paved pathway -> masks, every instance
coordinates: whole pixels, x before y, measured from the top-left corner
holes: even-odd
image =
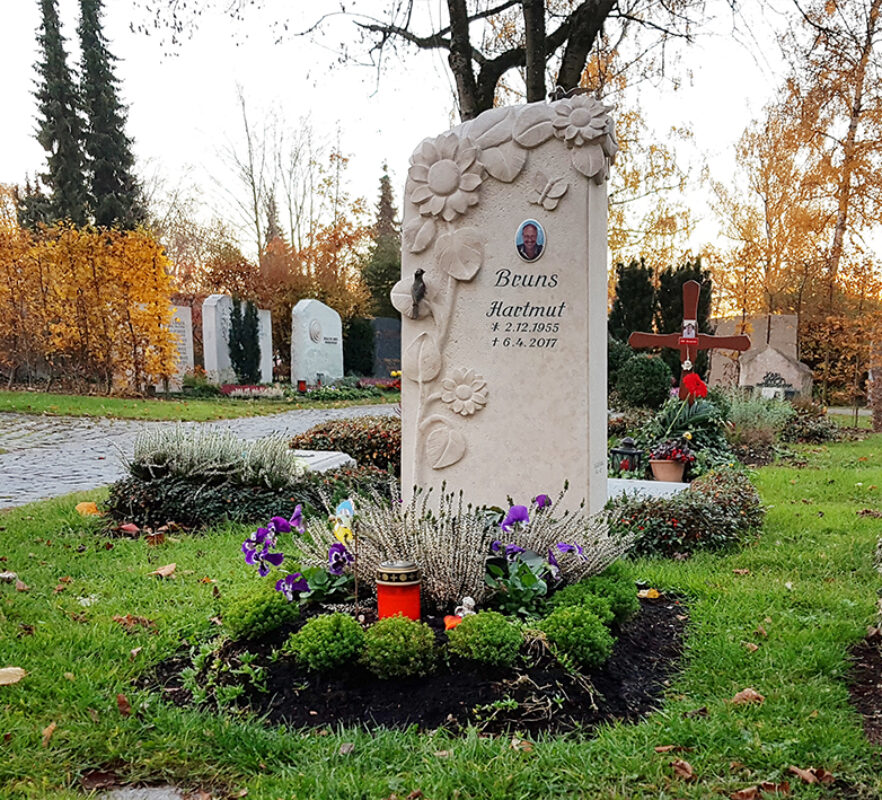
[[[292,436],[326,420],[347,417],[395,414],[395,405],[381,405],[328,409],[296,410],[274,415],[201,423],[150,422],[96,418],[35,416],[0,412],[0,508],[15,506],[71,492],[86,490],[114,482],[125,474],[122,460],[131,457],[136,436],[144,429],[181,425],[188,428],[200,426],[218,430],[229,430],[246,439],[255,439],[275,434]]]

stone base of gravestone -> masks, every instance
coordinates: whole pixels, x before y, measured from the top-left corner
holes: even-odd
[[[390,378],[393,371],[401,371],[401,320],[393,318],[374,318],[371,322],[374,339],[373,377]]]
[[[320,381],[326,384],[344,376],[344,370],[342,336],[342,320],[335,310],[315,299],[302,299],[292,308],[291,331],[291,382],[295,385],[304,380],[308,385],[313,385]]]
[[[639,499],[649,499],[669,497],[677,494],[687,489],[689,484],[681,482],[669,482],[645,480],[637,480],[608,478],[607,483],[607,498],[612,499],[624,495]]]

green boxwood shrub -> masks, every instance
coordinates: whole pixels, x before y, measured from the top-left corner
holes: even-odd
[[[616,381],[618,373],[622,366],[628,361],[635,356],[635,352],[628,344],[608,335],[608,391],[612,390],[616,385]]]
[[[590,669],[603,663],[611,654],[614,644],[614,639],[602,621],[585,605],[559,607],[541,621],[539,626],[553,646],[581,667]]]
[[[667,498],[645,499],[623,496],[612,500],[607,504],[611,531],[637,533],[633,551],[642,555],[659,554],[663,555],[686,554],[698,549],[717,549],[743,541],[761,527],[764,515],[758,494],[746,473],[736,469],[721,468],[712,471],[694,481],[687,490]]]
[[[564,607],[585,606],[601,620],[607,626],[611,625],[615,619],[610,600],[597,594],[582,581],[565,587],[554,594],[548,601],[548,606],[550,610]]]
[[[281,592],[275,590],[275,581],[268,578],[254,581],[227,601],[222,612],[223,624],[232,639],[251,639],[258,638],[297,620],[299,616],[299,605],[288,601]]]
[[[637,407],[659,408],[670,395],[672,372],[661,358],[644,354],[638,354],[626,361],[617,371],[616,390],[621,400],[630,406]]]
[[[341,451],[351,456],[361,466],[369,465],[388,470],[396,476],[400,476],[401,450],[401,421],[399,417],[371,416],[367,417],[333,420],[317,425],[305,432],[294,437],[290,442],[291,448],[297,449]]]
[[[310,620],[298,631],[290,636],[284,650],[293,654],[299,663],[314,671],[325,671],[333,669],[356,659],[363,649],[365,641],[365,633],[357,621],[347,614],[333,613],[319,616]]]
[[[502,614],[491,611],[485,611],[472,615],[466,616],[460,624],[448,632],[449,651],[464,658],[495,666],[511,666],[516,660],[522,641],[522,636],[518,627]]]
[[[616,623],[620,625],[640,609],[635,583],[630,568],[623,561],[616,561],[603,572],[562,588],[551,597],[549,604],[552,608],[580,605],[585,605],[590,609],[606,624]]]
[[[383,679],[429,674],[434,665],[436,656],[434,634],[427,624],[398,615],[380,620],[368,629],[365,635],[365,646],[360,660],[373,674]]]
[[[807,400],[800,399],[793,402],[793,415],[789,418],[782,431],[782,438],[784,442],[817,444],[832,441],[837,441],[842,438],[842,432],[836,424],[827,417],[826,410],[823,405]]]

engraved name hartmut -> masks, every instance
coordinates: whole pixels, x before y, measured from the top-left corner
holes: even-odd
[[[566,302],[550,305],[536,305],[528,301],[520,304],[506,304],[502,301],[493,301],[485,316],[490,317],[561,317],[566,307]]]

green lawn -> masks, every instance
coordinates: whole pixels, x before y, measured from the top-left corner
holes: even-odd
[[[878,520],[855,513],[865,508],[882,509],[882,437],[862,442],[803,448],[809,467],[771,467],[758,471],[758,484],[769,509],[766,530],[757,543],[725,555],[701,555],[683,563],[649,559],[637,562],[638,575],[660,589],[677,591],[687,599],[690,616],[683,669],[672,681],[660,709],[639,724],[604,727],[594,738],[572,735],[540,739],[529,752],[512,748],[509,739],[382,731],[300,732],[274,728],[246,715],[231,717],[177,708],[133,686],[132,681],[182,646],[217,635],[215,585],[222,594],[247,576],[239,548],[244,528],[223,528],[198,536],[180,535],[153,549],[145,541],[103,539],[94,520],[82,520],[72,509],[78,499],[101,499],[100,491],[34,505],[0,515],[0,569],[15,570],[31,589],[26,593],[0,582],[0,667],[19,666],[29,673],[19,684],[0,687],[0,796],[14,800],[81,798],[76,782],[85,770],[108,766],[129,781],[169,781],[228,797],[247,789],[248,800],[405,797],[419,789],[427,799],[516,800],[520,798],[720,798],[765,780],[790,780],[794,798],[882,797],[882,761],[863,736],[859,716],[850,707],[845,683],[847,651],[873,619],[876,591],[882,582],[871,561],[880,530]],[[824,767],[856,790],[805,785],[787,771],[789,766]],[[734,706],[729,699],[748,686],[766,696],[762,705]],[[130,613],[156,622],[129,634],[112,617]],[[695,770],[693,782],[675,777],[669,763],[683,757]],[[174,579],[160,579],[147,573],[171,561],[178,564]],[[122,692],[132,705],[132,716],[122,716],[116,700]],[[687,746],[689,752],[657,754],[655,746]],[[354,743],[352,754],[339,754],[343,742]],[[707,716],[683,716],[705,706]],[[43,747],[44,729],[57,725]]]
[[[97,396],[86,396],[20,391],[0,391],[0,412],[118,418],[125,419],[186,421],[203,421],[275,414],[290,410],[308,408],[330,408],[400,402],[400,393],[386,393],[383,398],[369,398],[362,400],[336,401],[316,401],[293,399],[271,400],[216,398],[218,399],[167,400],[155,398],[133,399]]]

